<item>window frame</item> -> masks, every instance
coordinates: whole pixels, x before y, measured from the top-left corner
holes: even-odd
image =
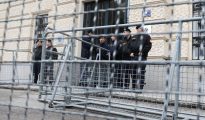
[[[117,11],[107,11],[108,12],[99,12],[97,15],[98,17],[97,19],[96,21],[99,22],[98,19],[99,18],[99,14],[105,14],[101,16],[102,19],[103,17],[105,21],[101,20],[100,22],[102,22],[103,23],[96,23],[96,26],[113,25],[116,25],[111,23],[116,21],[116,18],[112,20],[109,20],[109,16],[114,14],[114,12],[116,12],[115,15],[116,17],[117,15]],[[86,13],[84,14],[83,15],[83,27],[92,27],[94,23],[92,23],[93,21],[94,13],[87,13],[87,16]],[[112,2],[116,2],[115,0],[109,0],[103,1],[105,0],[99,0],[98,5],[98,10],[101,9],[113,8],[113,6],[112,6],[108,6],[112,4],[113,5]],[[95,7],[95,1],[88,1],[83,3],[84,7],[84,12],[88,12],[93,11]],[[106,28],[108,29],[104,28],[106,29],[97,29],[95,30],[95,34],[104,34],[113,33],[115,32],[115,28]],[[126,24],[128,21],[127,16],[128,18],[128,10],[127,9],[123,10],[123,12],[120,12],[124,14],[124,19],[122,20],[120,20],[119,24]],[[129,2],[128,1],[128,0],[123,1],[125,2],[125,6],[122,7],[127,7]],[[120,28],[122,33],[123,28]],[[115,3],[114,5],[116,5],[117,4]],[[115,6],[116,9],[117,6]],[[84,31],[83,33],[85,33]]]
[[[205,39],[203,38],[202,37],[200,32],[195,33],[193,32],[192,33],[192,60],[198,60],[202,59],[200,58],[203,57],[203,61],[204,59],[205,61],[205,55],[204,56],[201,56],[200,55],[200,48],[201,42],[202,42],[204,41],[200,39]],[[202,10],[202,3],[198,2],[197,3],[193,3],[192,6],[192,16],[195,17],[200,17]],[[193,31],[195,30],[200,30],[202,26],[201,25],[201,21],[193,21],[192,24],[192,29]],[[204,45],[204,50],[203,52],[205,53],[205,42]]]
[[[35,20],[36,18],[35,25],[35,30],[34,37],[35,35],[34,39],[35,37],[34,42],[39,39],[42,39],[42,35],[45,30],[46,26],[47,28],[48,22],[48,14],[39,14],[41,15],[36,15],[36,16]],[[39,25],[39,18],[40,20],[41,23]]]

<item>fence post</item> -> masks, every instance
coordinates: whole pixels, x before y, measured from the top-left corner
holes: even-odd
[[[98,65],[97,65],[99,72],[98,79],[98,83],[97,87],[99,87],[99,89],[102,81],[101,80],[101,64],[102,64],[104,63],[99,63],[101,62],[97,63]],[[103,49],[99,48],[99,57],[97,58],[100,58],[95,60],[101,60],[102,57],[101,52],[102,54],[102,50]],[[96,63],[95,63],[95,64],[96,64]]]
[[[176,66],[180,64],[176,63],[177,62],[179,61],[181,49],[181,41],[180,37],[181,39],[182,25],[182,21],[179,21],[179,32],[178,32],[175,44],[176,46],[175,45],[175,50],[172,61],[173,62],[175,63],[172,63],[170,68],[169,77],[167,80],[166,84],[165,97],[164,102],[163,111],[162,115],[161,120],[166,120],[167,115],[168,105],[170,97],[172,86],[173,81],[174,77],[174,73],[177,72],[174,70],[178,69],[176,70],[180,70],[179,67]],[[175,100],[175,109],[177,113],[178,109],[178,100],[176,100],[177,99],[179,99],[176,96],[178,96],[176,93]],[[179,85],[178,87],[179,83],[179,79],[178,78],[181,76],[177,75],[177,89],[178,89]],[[175,117],[175,111],[174,113],[173,120]],[[180,73],[175,73],[178,74]]]
[[[180,82],[180,67],[179,63],[176,63],[176,89],[175,98],[175,102],[174,107],[175,105],[174,110],[173,119],[176,120],[177,120],[178,115],[178,111],[179,97],[179,93],[180,89],[179,91],[180,85],[179,86]],[[176,48],[176,58],[175,62],[180,62],[181,54],[181,42],[182,38],[181,40],[182,34],[182,23],[180,20],[178,27],[179,30],[176,41],[177,42],[176,45],[177,45]]]
[[[202,17],[201,22],[200,36],[201,34],[200,39],[201,41],[200,46],[199,57],[200,61],[203,61],[205,58],[205,32],[204,34],[205,30],[205,2],[201,3],[201,9],[202,9],[201,13]],[[201,104],[203,97],[201,97],[201,95],[203,92],[203,86],[202,88],[203,84],[203,65],[201,62],[199,69],[199,75],[198,82],[197,95],[198,93],[197,98],[197,115],[196,119],[199,120],[201,119],[200,113],[201,113],[202,106],[202,102]]]
[[[70,103],[71,99],[72,91],[71,85],[72,86],[73,69],[73,63],[69,63],[69,68],[68,66],[67,70],[69,73],[69,80],[65,82],[67,82],[66,89],[67,89],[68,87],[69,91],[66,91],[65,102],[66,103]],[[69,60],[74,60],[75,50],[75,39],[77,39],[73,37],[76,37],[76,29],[75,31],[76,23],[76,19],[77,15],[76,14],[72,14],[75,16],[73,16],[73,20],[72,25],[73,23],[72,28],[72,34],[70,44],[71,44],[70,49],[71,50],[67,52],[71,52],[69,54],[70,59],[69,57]],[[77,6],[76,8],[77,4],[77,0],[74,0],[75,7],[74,8],[74,13],[78,12],[77,11]],[[67,57],[66,59],[68,59]],[[68,94],[68,98],[67,96]]]
[[[73,72],[72,74],[73,70],[73,63],[69,63],[69,65],[67,67],[67,71],[69,75],[69,79],[66,80],[67,83],[66,88],[67,90],[70,89],[68,90],[70,91],[66,91],[65,102],[66,104],[70,103],[71,99],[72,89],[71,87],[72,83]],[[75,42],[74,44],[75,31],[73,26],[72,31],[73,29],[72,37],[70,43],[71,47],[70,45],[69,56],[70,57],[66,59],[69,60],[74,60],[74,48]]]
[[[42,61],[45,60],[46,50],[46,41],[47,31],[47,27],[44,33],[43,32],[42,45],[42,49],[41,62],[40,74],[40,78],[39,93],[39,99],[41,99],[41,97],[43,89],[43,84],[45,83],[44,78],[44,69],[45,63],[43,62]]]
[[[16,62],[15,51],[12,51],[13,59],[12,57],[13,62],[12,67],[12,86],[15,82],[15,66]]]

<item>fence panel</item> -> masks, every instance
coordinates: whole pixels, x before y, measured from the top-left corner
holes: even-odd
[[[69,1],[63,0],[1,0],[0,3],[0,107],[0,119],[5,120],[70,120],[160,120],[205,120],[205,21],[205,2],[202,0],[170,1],[156,0],[126,0],[73,0]]]

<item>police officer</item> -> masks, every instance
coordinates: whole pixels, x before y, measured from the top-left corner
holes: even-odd
[[[137,34],[134,36],[133,37],[130,43],[130,58],[131,56],[132,60],[139,61],[146,61],[147,59],[148,53],[152,47],[151,38],[149,34],[145,33],[144,29],[142,25],[137,25],[136,28]],[[145,71],[146,65],[144,64],[143,64],[134,65],[134,66],[132,70],[132,86],[135,90],[137,87],[137,82],[139,79],[139,85],[140,89],[144,89],[143,88],[145,84],[145,75],[146,69]]]
[[[118,50],[117,50],[119,46],[120,40],[118,39],[119,37],[115,34],[112,33],[111,36],[111,43],[109,47],[110,47],[111,59],[112,60],[121,60],[120,58],[120,54],[118,54]],[[120,64],[114,64],[114,62],[111,66],[112,69],[113,67],[112,72],[114,73],[114,77],[112,81],[114,89],[115,88],[122,88],[119,86],[122,86],[118,83],[120,80]]]
[[[46,60],[57,60],[58,58],[57,49],[54,47],[51,39],[48,39],[46,42],[46,47],[47,45],[46,52]],[[49,82],[47,83],[52,84],[54,80],[53,74],[54,76],[54,62],[50,62],[48,63],[49,62],[45,63],[45,73],[44,77],[46,81],[47,77],[49,78]]]
[[[118,45],[118,43],[119,43],[116,35],[114,34],[112,34],[111,37],[111,44],[109,45],[111,56],[111,60],[116,60],[116,51],[117,53],[116,49]]]
[[[93,34],[92,30],[89,30],[82,38],[83,41],[86,41],[84,42],[82,42],[81,57],[87,59],[91,58],[90,57],[90,51],[91,45],[87,43],[84,43],[87,42],[91,43],[91,38],[93,37],[91,37]]]
[[[127,28],[125,29],[124,30],[123,34],[124,36],[122,42],[120,42],[118,47],[117,50],[118,58],[119,60],[123,60],[126,61],[131,59],[130,54],[131,53],[130,49],[129,45],[130,47],[130,42],[132,38],[131,34],[131,30]],[[118,77],[120,78],[118,83],[118,87],[119,86],[122,88],[128,89],[129,87],[130,79],[129,75],[130,77],[130,64],[122,64],[117,67],[121,69],[119,69],[120,71],[119,75]]]
[[[42,60],[41,59],[42,49],[42,41],[41,40],[37,40],[36,43],[36,48],[34,50],[33,60],[38,61]],[[41,63],[39,62],[34,62],[33,67],[33,73],[34,79],[34,83],[37,84],[38,78],[40,71]]]
[[[124,30],[123,35],[123,39],[119,44],[118,49],[117,47],[118,53],[119,56],[120,54],[119,59],[122,60],[130,60],[131,56],[130,58],[130,47],[129,49],[131,38],[132,40],[131,31],[131,30],[127,28],[125,29]]]
[[[99,47],[97,51],[99,53],[101,50],[101,53],[99,57],[99,60],[108,60],[109,58],[109,52],[110,48],[108,46],[107,42],[107,38],[104,36],[100,36],[99,39],[99,46],[103,48],[105,48],[100,50]]]

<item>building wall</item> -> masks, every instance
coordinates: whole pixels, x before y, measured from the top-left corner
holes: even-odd
[[[3,49],[21,50],[28,51],[26,52],[18,52],[17,57],[18,60],[30,60],[32,55],[34,33],[35,31],[35,19],[36,15],[45,14],[49,14],[48,26],[57,30],[71,30],[72,27],[77,28],[81,28],[83,25],[83,15],[81,14],[74,18],[72,13],[74,13],[75,7],[78,13],[83,11],[83,3],[91,0],[78,0],[76,6],[74,0],[59,0],[55,2],[51,2],[51,0],[44,0],[40,1],[36,0],[26,0],[23,7],[22,1],[16,2],[11,2],[10,6],[7,4],[0,4],[0,41],[0,49],[5,48]],[[149,22],[154,21],[162,21],[174,19],[183,19],[190,18],[192,15],[191,5],[186,4],[172,7],[168,6],[150,7],[152,13],[152,17],[146,17],[145,20]],[[169,45],[171,44],[173,49],[175,45],[176,34],[172,34],[172,36],[165,34],[151,34],[153,46],[149,55],[149,59],[168,59],[173,51],[169,52]],[[182,38],[182,55],[183,59],[191,59],[191,52],[192,34],[183,34]],[[176,33],[178,30],[178,24],[173,24],[172,26],[167,24],[161,24],[159,25],[151,25],[151,31],[154,33],[175,31]],[[142,23],[142,8],[137,9],[132,9],[128,10],[128,23]],[[157,6],[158,5],[171,2],[171,0],[147,0],[147,5]],[[142,7],[144,0],[129,0],[129,7]],[[4,59],[1,60],[12,60],[12,53],[4,51],[5,52],[0,52],[0,56]],[[80,56],[81,43],[76,41],[76,56]],[[187,31],[192,29],[191,23],[183,23],[183,30]],[[60,53],[63,49],[63,45],[58,44],[57,46]],[[77,32],[76,35],[81,36],[83,32]],[[130,27],[133,34],[135,31],[134,27]],[[64,15],[60,17],[54,17],[57,15]],[[174,14],[170,14],[173,8]],[[65,39],[65,43],[71,39]],[[71,31],[66,33],[72,35]],[[75,19],[75,25],[72,24]],[[1,22],[3,21],[9,21],[7,22]],[[3,41],[5,41],[3,45]],[[17,40],[20,39],[20,41]]]
[[[171,0],[147,0],[147,5],[158,6],[156,7],[151,7],[152,15],[151,17],[147,17],[146,16],[145,21],[161,21],[172,20],[187,19],[191,17],[192,15],[192,5],[184,4],[186,5],[166,6],[159,6],[157,5],[163,4],[167,4],[171,3]],[[177,34],[173,34],[172,33],[171,38],[169,34],[152,34],[152,40],[153,46],[149,54],[150,58],[156,59],[160,58],[169,59],[171,55],[168,54],[173,54],[175,46],[175,42]],[[182,49],[181,47],[182,53],[182,58],[185,59],[190,59],[192,58],[191,53],[192,38],[192,34],[183,34],[182,37]],[[152,33],[172,32],[176,32],[180,29],[178,29],[179,24],[157,24],[155,25],[151,25],[151,29]],[[142,22],[142,9],[139,9],[135,10],[130,10],[129,13],[129,22],[134,23],[138,22]],[[130,0],[130,6],[137,7],[143,6],[144,2],[143,0],[141,2],[133,0]],[[192,25],[190,21],[189,23],[183,23],[182,31],[187,31],[192,29]],[[171,48],[171,52],[169,48],[169,43],[172,47]],[[182,2],[186,0],[179,0],[181,1],[176,1],[178,2]],[[173,13],[172,15],[172,11],[173,9]]]

